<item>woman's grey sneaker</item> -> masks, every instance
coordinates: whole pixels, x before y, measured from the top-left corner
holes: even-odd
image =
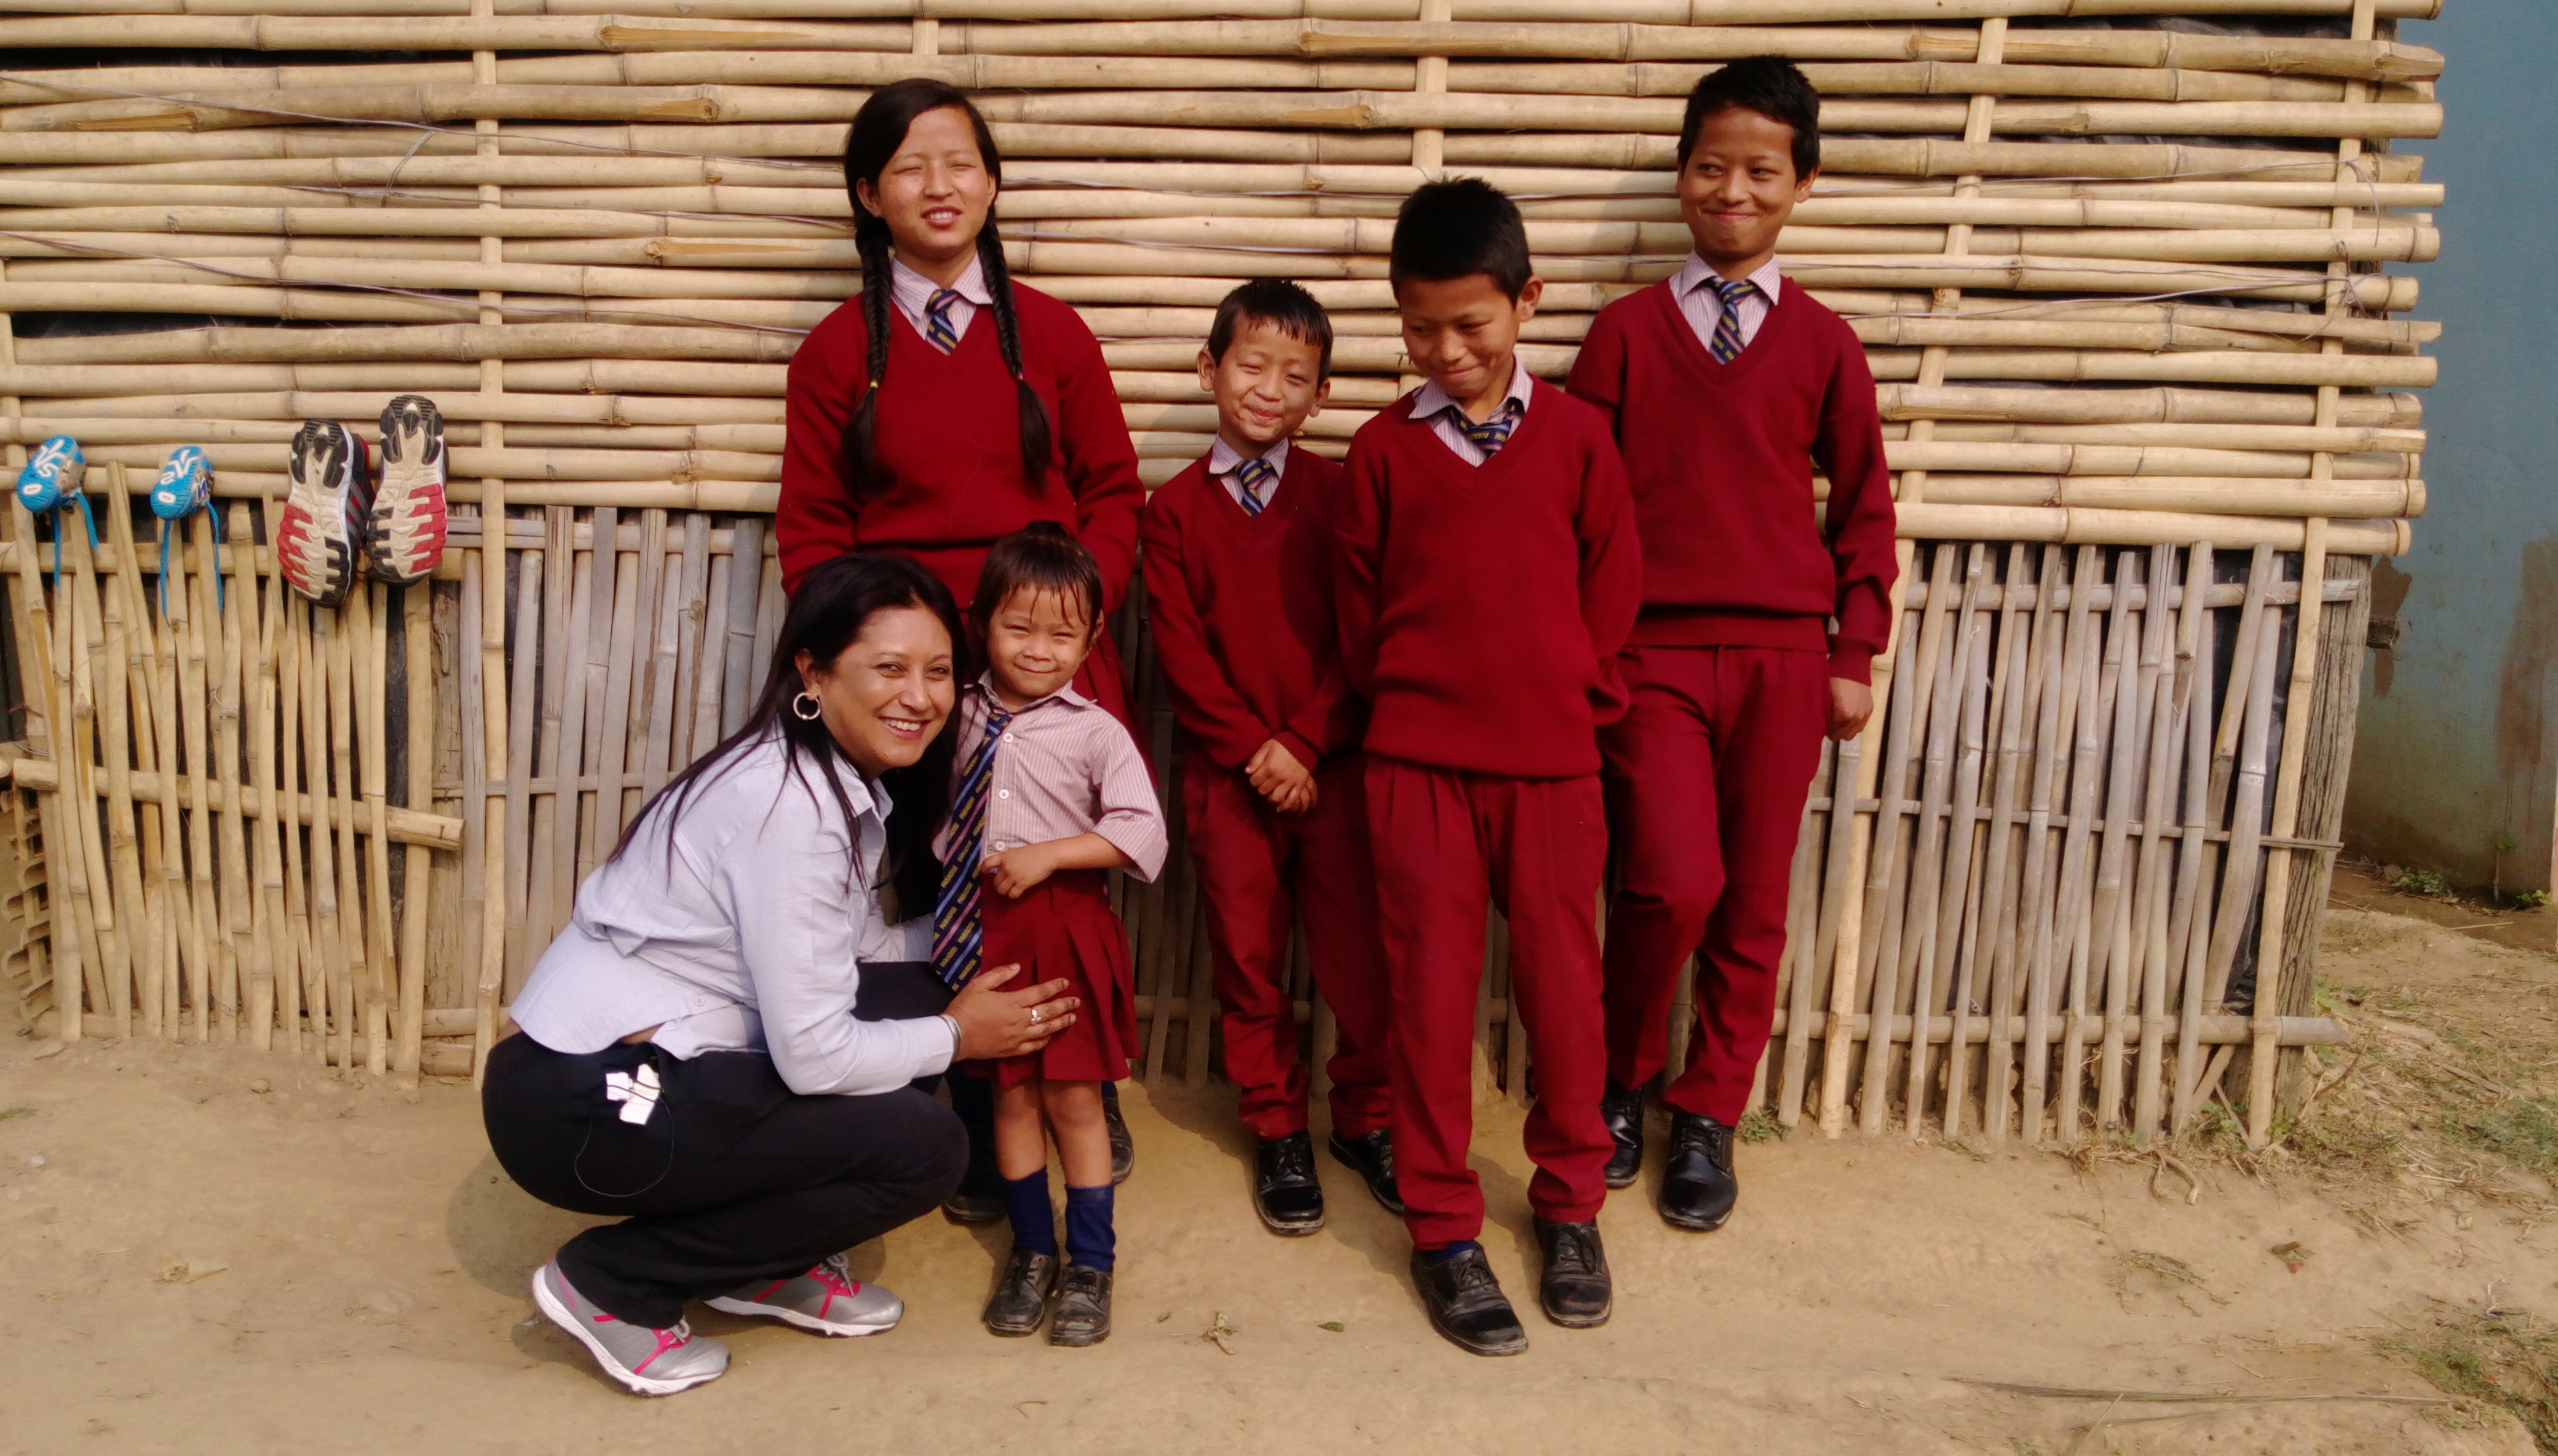
[[[437,406],[423,395],[409,394],[393,397],[380,414],[382,472],[363,520],[363,542],[368,574],[377,580],[400,586],[423,579],[433,571],[443,551],[448,534],[447,456],[443,423]]]
[[[888,1290],[851,1278],[844,1254],[831,1255],[802,1274],[778,1280],[758,1280],[726,1295],[707,1299],[708,1306],[730,1314],[774,1318],[820,1335],[846,1337],[867,1335],[893,1329],[903,1314],[902,1300]]]
[[[639,1394],[657,1395],[673,1394],[716,1379],[729,1369],[729,1350],[717,1341],[692,1335],[684,1321],[660,1330],[622,1321],[600,1309],[570,1286],[553,1261],[544,1263],[532,1276],[532,1293],[543,1314],[584,1344],[607,1375]]]

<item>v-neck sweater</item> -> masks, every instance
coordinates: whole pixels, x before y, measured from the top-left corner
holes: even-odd
[[[1341,553],[1336,565],[1344,665],[1350,687],[1370,701],[1367,751],[1420,765],[1506,778],[1549,780],[1593,775],[1600,765],[1594,730],[1624,712],[1615,658],[1634,620],[1640,592],[1640,557],[1628,483],[1602,413],[1539,381],[1530,407],[1503,447],[1481,467],[1459,459],[1404,397],[1362,426],[1353,439],[1337,516]]]
[[[1150,624],[1176,719],[1195,744],[1221,769],[1240,770],[1264,743],[1277,739],[1307,769],[1355,743],[1364,709],[1343,679],[1333,594],[1333,503],[1345,478],[1344,468],[1300,446],[1289,449],[1280,482],[1259,515],[1247,514],[1200,459],[1154,492],[1140,523]]]
[[[1895,515],[1872,376],[1860,343],[1844,321],[1789,281],[1753,341],[1731,364],[1719,364],[1697,339],[1666,281],[1610,304],[1594,321],[1569,378],[1571,392],[1605,412],[1624,457],[1643,548],[1642,608],[1631,640],[1637,646],[1747,646],[1827,652],[1832,675],[1865,682],[1889,635],[1891,589],[1896,576]],[[1814,466],[1829,482],[1825,510],[1816,516]]]
[[[858,297],[839,307],[810,332],[788,366],[786,428],[776,535],[785,588],[793,590],[811,566],[853,550],[908,553],[935,573],[965,608],[992,542],[1039,519],[1064,523],[1094,555],[1101,570],[1106,609],[1115,608],[1134,573],[1137,517],[1144,496],[1136,452],[1098,343],[1070,307],[1034,289],[1015,284],[1025,377],[1049,413],[1054,441],[1048,468],[1036,482],[1024,478],[1016,386],[1003,362],[991,313],[982,311],[947,357],[929,345],[899,310],[891,309],[889,360],[874,421],[879,479],[865,501],[855,503],[838,469],[843,433],[865,380],[868,331]]]

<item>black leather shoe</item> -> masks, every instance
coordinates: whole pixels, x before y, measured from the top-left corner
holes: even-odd
[[[1486,1356],[1512,1356],[1526,1349],[1526,1337],[1484,1252],[1478,1247],[1438,1264],[1427,1263],[1418,1248],[1411,1254],[1411,1272],[1424,1300],[1432,1326],[1442,1336],[1470,1353]]]
[[[1397,1189],[1390,1129],[1379,1129],[1353,1137],[1335,1131],[1329,1138],[1329,1148],[1336,1159],[1358,1174],[1376,1201],[1389,1212],[1400,1217],[1407,1211]]]
[[[1544,1259],[1539,1288],[1541,1308],[1551,1323],[1568,1328],[1588,1328],[1606,1324],[1613,1310],[1613,1284],[1597,1223],[1557,1223],[1534,1219],[1534,1231]]]
[[[972,1191],[963,1186],[944,1199],[940,1208],[947,1222],[963,1226],[983,1226],[1003,1222],[1007,1217],[1007,1209],[1000,1192],[982,1192]]]
[[[1267,1229],[1284,1236],[1305,1236],[1319,1231],[1325,1222],[1323,1191],[1315,1170],[1310,1133],[1303,1130],[1277,1138],[1259,1141],[1253,1198],[1256,1212]]]
[[[1056,1278],[1058,1256],[1015,1247],[983,1311],[982,1320],[989,1332],[1003,1337],[1023,1337],[1038,1333],[1046,1308],[1048,1295]]]
[[[1052,1345],[1077,1348],[1095,1345],[1107,1339],[1110,1332],[1113,1273],[1068,1264],[1059,1285],[1056,1308],[1051,1320],[1048,1339]]]
[[[1132,1136],[1123,1116],[1115,1083],[1103,1083],[1103,1114],[1111,1152],[1113,1185],[1124,1183],[1132,1173],[1135,1154]]]
[[[1643,1123],[1642,1093],[1638,1091],[1628,1091],[1609,1084],[1601,1098],[1601,1114],[1614,1143],[1614,1150],[1605,1168],[1606,1186],[1611,1189],[1626,1188],[1637,1180],[1641,1162]]]
[[[1710,1116],[1679,1111],[1673,1111],[1670,1150],[1659,1200],[1659,1215],[1672,1227],[1708,1233],[1724,1226],[1736,1203],[1738,1187],[1733,1165],[1733,1130]]]

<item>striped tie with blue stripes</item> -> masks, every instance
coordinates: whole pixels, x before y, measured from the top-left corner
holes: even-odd
[[[1742,331],[1740,308],[1743,301],[1759,293],[1758,288],[1748,280],[1711,279],[1711,285],[1721,301],[1721,310],[1708,352],[1717,363],[1729,364],[1748,347]]]
[[[1236,467],[1234,474],[1242,506],[1248,515],[1257,517],[1267,507],[1266,491],[1278,475],[1278,469],[1265,458],[1244,461]]]
[[[982,916],[980,863],[984,845],[990,783],[996,749],[1015,714],[990,707],[981,739],[966,762],[950,807],[948,844],[934,917],[931,960],[937,976],[954,991],[962,986],[979,970],[982,948]]]
[[[944,354],[953,353],[959,342],[959,336],[951,321],[948,311],[962,297],[954,290],[944,288],[935,290],[927,299],[925,307],[927,341]]]

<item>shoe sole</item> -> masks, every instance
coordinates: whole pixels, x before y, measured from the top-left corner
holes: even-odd
[[[1319,1233],[1325,1226],[1325,1217],[1319,1214],[1310,1222],[1289,1222],[1275,1219],[1255,1201],[1255,1211],[1265,1229],[1282,1237],[1303,1237]]]
[[[1567,1317],[1560,1315],[1540,1300],[1540,1310],[1550,1323],[1560,1328],[1575,1329],[1595,1328],[1607,1324],[1613,1315],[1613,1295],[1609,1306],[1594,1317]]]
[[[319,592],[295,579],[296,571],[283,572],[296,592],[321,608],[341,606],[360,573],[361,542],[350,509],[359,476],[368,472],[363,441],[334,421],[305,421],[292,439],[289,461],[291,485],[278,534],[317,535],[329,564],[322,568],[323,584],[334,583],[334,591]],[[280,553],[279,566],[298,552]]]
[[[703,1301],[711,1308],[734,1315],[776,1319],[799,1329],[823,1336],[851,1338],[883,1333],[895,1327],[903,1316],[902,1304],[882,1322],[847,1324],[829,1321],[792,1309],[720,1296]]]
[[[677,1381],[652,1379],[624,1369],[597,1340],[583,1329],[580,1322],[550,1291],[542,1275],[549,1265],[535,1271],[532,1282],[532,1293],[543,1314],[587,1349],[605,1374],[640,1395],[659,1396],[681,1392],[719,1378],[725,1371]]]
[[[1668,1226],[1688,1232],[1707,1233],[1716,1232],[1728,1223],[1730,1214],[1708,1221],[1688,1219],[1673,1215],[1665,1210],[1658,1210],[1662,1221]]]
[[[1524,1334],[1514,1341],[1497,1344],[1481,1344],[1467,1341],[1434,1320],[1432,1324],[1433,1330],[1454,1346],[1473,1355],[1491,1358],[1514,1356],[1524,1352],[1529,1344]]]
[[[1076,1336],[1061,1337],[1052,1328],[1048,1342],[1053,1346],[1064,1348],[1090,1348],[1106,1341],[1110,1332],[1106,1326],[1099,1332],[1089,1337]]]
[[[990,1334],[1003,1338],[1025,1338],[1039,1333],[1046,1320],[1046,1311],[1042,1310],[1041,1318],[1024,1326],[1016,1327],[1001,1325],[990,1319],[981,1318],[981,1322]]]
[[[1003,1222],[1007,1216],[1004,1210],[999,1207],[988,1213],[981,1214],[956,1212],[948,1203],[941,1206],[942,1215],[948,1223],[962,1227],[983,1227]]]
[[[1622,1176],[1610,1174],[1605,1177],[1605,1186],[1611,1190],[1620,1190],[1632,1186],[1639,1180],[1639,1165],[1635,1170]]]
[[[363,542],[366,572],[371,579],[402,586],[431,574],[448,534],[448,458],[441,413],[430,399],[414,394],[394,397],[379,416],[383,474],[364,517]],[[423,557],[424,566],[416,572],[404,572],[386,558],[385,544],[394,536],[401,518],[430,510],[435,522],[420,534],[433,538],[431,551],[419,541],[410,554]]]

